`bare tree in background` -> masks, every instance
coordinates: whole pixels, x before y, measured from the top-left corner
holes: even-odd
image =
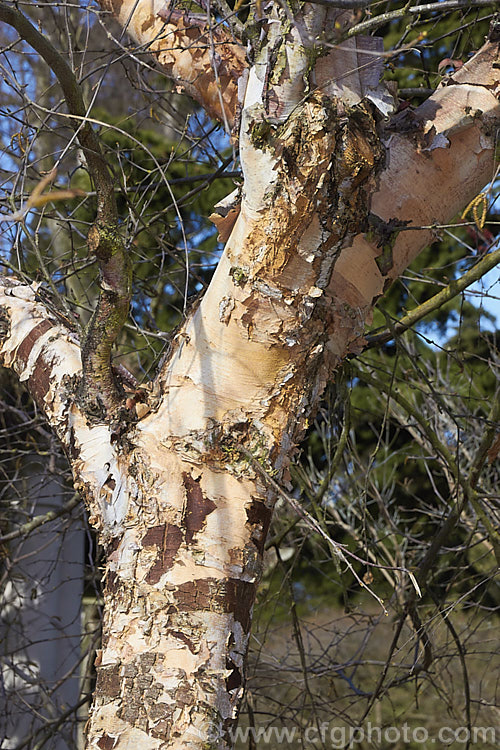
[[[136,85],[151,118],[161,72],[199,104],[177,140],[158,157],[160,127],[140,130],[141,110],[117,123],[109,107],[90,110],[110,63],[91,45],[93,23],[74,46],[68,33],[66,54],[14,4],[0,0],[7,44],[40,56],[65,99],[48,107],[31,100],[34,73],[5,64],[3,76],[9,90],[4,215],[11,228],[0,289],[1,360],[25,385],[64,450],[104,552],[103,635],[96,659],[97,681],[87,729],[86,748],[231,748],[242,698],[252,612],[274,505],[279,501],[281,528],[267,541],[283,573],[283,540],[288,538],[297,566],[304,552],[315,566],[324,553],[355,586],[363,585],[380,603],[392,595],[397,624],[372,684],[358,685],[349,663],[333,662],[318,677],[338,674],[352,692],[336,696],[348,722],[363,721],[386,691],[428,675],[437,657],[430,626],[421,617],[417,603],[423,592],[444,622],[461,658],[466,727],[472,727],[473,713],[463,645],[446,611],[447,586],[467,587],[442,565],[442,551],[460,554],[486,588],[500,556],[495,514],[499,403],[493,386],[474,391],[471,374],[452,400],[444,359],[421,359],[418,340],[407,338],[389,377],[379,348],[464,291],[499,262],[484,223],[496,176],[500,36],[494,2],[390,3],[323,0],[313,3],[201,4],[203,8],[146,1],[99,3],[119,24],[117,52],[142,64]],[[482,247],[477,262],[435,296],[368,336],[376,301],[388,299],[392,284],[459,213]],[[440,83],[408,93],[425,101],[416,107],[398,103],[395,86],[381,80],[383,69],[426,39],[425,18],[435,22],[451,11],[460,14],[454,34],[480,19],[492,21],[485,44],[465,61],[449,54]],[[238,152],[242,179],[211,217],[225,245],[210,283],[213,244],[203,253],[208,231],[185,208],[230,167]],[[295,695],[280,697],[294,715],[306,708],[317,729],[326,709],[304,641],[291,585],[292,623],[302,682]],[[394,507],[394,469],[385,473],[400,437],[403,455],[427,471],[432,498],[406,485],[406,505]],[[363,385],[371,409],[382,411],[374,451],[354,442],[348,409]],[[62,186],[32,158],[39,131],[61,128],[52,159],[61,173],[66,159],[74,180]],[[324,464],[319,472],[312,458],[290,464],[319,407],[318,430]],[[374,32],[400,20],[406,25],[386,51]],[[408,626],[414,634],[412,663],[395,659]],[[494,342],[485,338],[480,358],[489,373],[496,367]],[[52,244],[45,219],[65,229],[68,245]],[[105,126],[128,143],[109,157]],[[346,360],[354,360],[339,377],[336,401],[327,386]],[[184,161],[186,173],[170,180],[165,171]],[[145,377],[163,345],[163,355],[156,377]],[[87,285],[98,288],[97,300],[77,298]],[[58,17],[69,23],[77,10],[67,5]],[[169,294],[180,309],[169,316],[164,311]],[[411,500],[423,515],[410,523]],[[248,701],[248,721],[255,721],[254,700]],[[439,589],[432,578],[436,571],[447,580]],[[227,139],[211,125],[210,118],[220,121]],[[90,269],[95,260],[100,276],[94,285]],[[31,530],[5,533],[4,543]],[[140,163],[134,150],[142,146],[147,159]],[[382,586],[371,586],[375,574],[385,577]],[[139,366],[132,355],[147,346]],[[495,593],[488,590],[489,606],[496,607]],[[188,172],[197,160],[202,166],[196,175]],[[127,369],[117,359],[121,344]],[[188,292],[200,295],[189,308]],[[190,186],[179,200],[178,186]]]

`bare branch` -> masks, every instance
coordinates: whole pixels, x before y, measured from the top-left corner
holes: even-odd
[[[389,330],[366,336],[367,344],[365,348],[372,348],[383,344],[403,333],[425,317],[439,308],[457,296],[467,288],[480,279],[500,262],[500,247],[482,258],[470,269],[458,279],[451,282],[438,293],[414,309],[394,324]]]
[[[370,3],[365,0],[308,0],[314,4],[325,5],[325,6],[344,10],[348,10],[365,9],[369,7]]]
[[[471,470],[469,482],[472,488],[476,487],[481,471],[488,456],[488,451],[493,443],[498,432],[498,428],[500,421],[500,392],[498,389],[492,399],[492,403],[490,411],[488,415],[487,424],[479,446],[478,446]],[[500,553],[500,540],[497,547]]]
[[[82,345],[83,395],[88,408],[97,416],[103,411],[116,408],[122,400],[111,366],[111,350],[127,318],[131,295],[131,268],[129,259],[118,229],[118,214],[116,204],[113,179],[102,151],[99,139],[87,118],[88,114],[77,79],[65,59],[43,35],[19,11],[0,0],[0,19],[16,29],[22,39],[38,52],[56,76],[62,88],[69,112],[80,119],[72,121],[96,189],[97,201],[97,218],[88,235],[88,245],[98,260],[101,278],[101,289],[99,299]]]
[[[238,39],[242,40],[244,32],[244,25],[238,18],[234,10],[232,10],[226,0],[200,0],[200,5],[207,10],[208,13],[216,11],[222,16],[224,22],[229,24],[231,29]]]
[[[98,195],[98,219],[106,223],[115,222],[117,217],[116,208],[113,192],[114,183],[103,155],[98,137],[90,124],[85,120],[88,114],[77,79],[65,59],[54,47],[33,25],[26,17],[15,8],[0,0],[0,20],[11,26],[19,33],[20,37],[39,53],[56,77],[60,84],[70,113],[82,119],[73,123]]]
[[[490,7],[493,9],[499,9],[499,4],[498,0],[444,0],[444,2],[429,3],[425,5],[405,6],[402,8],[375,16],[359,23],[349,29],[345,34],[345,38],[350,38],[359,34],[364,34],[386,24],[393,20],[404,17],[409,14],[416,15],[438,12],[443,13],[451,12],[462,9],[470,9],[474,7]],[[311,0],[314,2],[324,5],[334,7],[338,4],[333,0]]]
[[[74,508],[81,504],[81,497],[76,493],[71,499],[60,508],[37,516],[31,520],[20,526],[16,530],[2,536],[0,536],[0,543],[6,542],[21,537],[25,537],[41,526],[54,520],[59,517],[68,513]]]

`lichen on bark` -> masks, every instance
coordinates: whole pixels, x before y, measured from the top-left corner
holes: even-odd
[[[99,420],[108,419],[110,410],[115,413],[123,403],[123,389],[112,368],[111,351],[128,316],[132,285],[132,266],[116,224],[112,224],[96,221],[89,230],[88,237],[89,248],[98,261],[100,272],[100,296],[95,310],[89,322],[82,345],[82,379],[81,400],[89,417]]]

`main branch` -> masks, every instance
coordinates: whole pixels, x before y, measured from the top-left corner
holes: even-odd
[[[238,80],[246,65],[246,53],[241,41],[234,39],[224,26],[217,24],[205,16],[175,7],[174,3],[164,0],[97,0],[104,10],[110,11],[134,41],[153,57],[166,75],[173,80],[178,89],[186,92],[202,105],[209,115],[233,128],[235,122],[238,98]]]

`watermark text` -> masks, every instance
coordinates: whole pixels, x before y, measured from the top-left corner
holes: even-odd
[[[443,726],[431,731],[423,726],[411,726],[406,722],[399,726],[387,726],[381,727],[368,722],[362,726],[347,727],[334,725],[328,721],[303,728],[270,725],[265,727],[238,727],[230,732],[232,741],[246,743],[251,739],[257,746],[268,745],[292,745],[297,744],[331,748],[354,748],[364,743],[379,746],[383,743],[402,744],[448,746],[454,744],[479,744],[482,748],[489,745],[497,748],[500,744],[500,728],[491,726],[487,727],[457,727]]]

